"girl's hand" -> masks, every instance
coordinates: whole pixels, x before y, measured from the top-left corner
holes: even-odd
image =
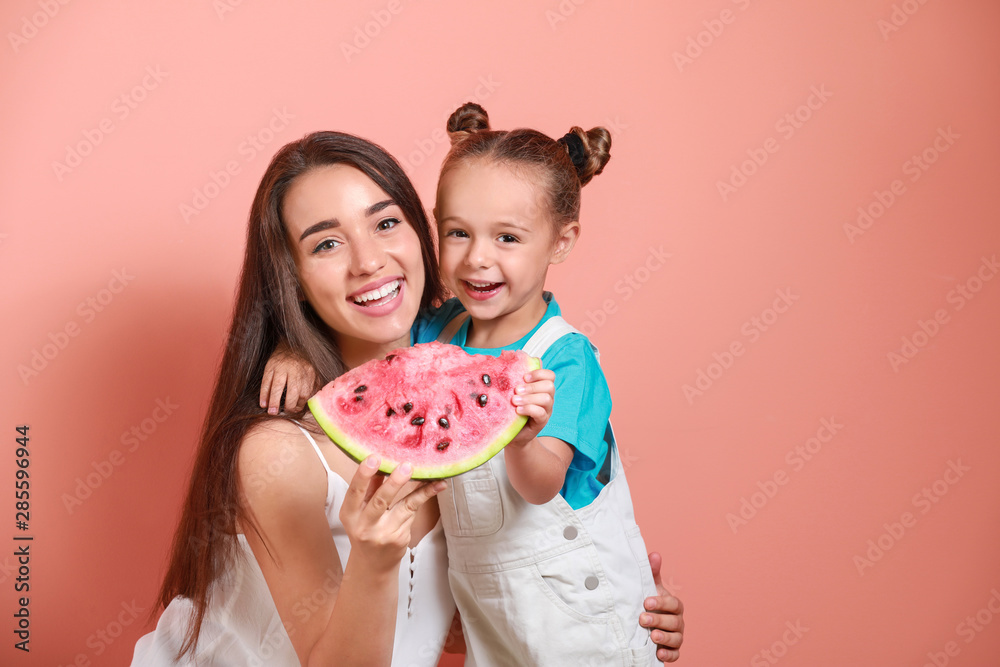
[[[683,617],[683,603],[677,598],[671,595],[663,586],[660,575],[661,557],[659,553],[653,552],[648,555],[658,596],[647,598],[644,605],[647,612],[640,615],[640,625],[651,629],[651,639],[658,645],[657,658],[664,663],[671,663],[679,659],[679,650],[683,641],[684,622]]]
[[[512,402],[516,407],[517,414],[527,416],[528,422],[508,446],[516,447],[525,445],[535,438],[544,427],[551,415],[554,399],[555,381],[555,375],[553,371],[546,369],[537,369],[524,375],[524,383],[515,388],[515,394],[512,398]]]
[[[278,345],[266,363],[260,391],[260,406],[267,409],[269,414],[277,415],[280,409],[282,393],[285,393],[285,412],[297,412],[303,408],[308,397],[314,393],[317,377],[315,370],[304,358],[291,351],[282,340]]]
[[[377,474],[380,458],[374,455],[368,457],[360,466],[350,482],[340,513],[340,519],[351,542],[353,559],[355,553],[363,557],[370,566],[380,569],[398,568],[411,539],[411,529],[417,510],[447,486],[443,481],[423,484],[408,493],[401,493],[401,489],[410,479],[411,468],[409,464],[400,464],[389,477]]]

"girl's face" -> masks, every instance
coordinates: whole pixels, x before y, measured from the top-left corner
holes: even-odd
[[[551,219],[541,191],[522,175],[516,175],[507,167],[486,161],[469,161],[446,172],[439,184],[436,213],[440,242],[440,267],[444,284],[458,297],[475,321],[503,323],[515,334],[530,331],[544,313],[545,305],[542,295],[548,265],[563,261],[571,249],[579,232],[579,225],[576,221],[565,224],[557,231]]]
[[[424,287],[425,276],[418,236],[396,203],[363,172],[349,165],[331,165],[312,170],[298,177],[289,188],[282,204],[282,212],[303,295],[333,332],[348,365],[353,366],[382,351],[409,344],[409,330],[416,317]]]

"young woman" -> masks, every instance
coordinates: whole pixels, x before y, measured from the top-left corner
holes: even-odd
[[[266,171],[251,208],[245,259],[227,345],[201,439],[187,499],[159,600],[165,609],[155,630],[137,642],[134,665],[390,665],[436,665],[455,612],[447,581],[447,559],[434,496],[443,485],[415,485],[402,466],[387,479],[374,475],[378,462],[353,463],[308,422],[270,417],[259,410],[260,381],[268,358],[279,341],[310,362],[322,383],[357,365],[410,342],[410,328],[420,307],[428,307],[441,296],[429,226],[415,191],[398,164],[378,146],[349,135],[323,131],[281,148]],[[664,594],[654,599],[646,626],[668,633],[655,641],[677,648],[683,624],[678,601]]]

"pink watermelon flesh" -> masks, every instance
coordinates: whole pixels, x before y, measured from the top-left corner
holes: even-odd
[[[505,351],[498,357],[466,354],[460,347],[434,342],[396,350],[383,359],[370,361],[346,373],[327,385],[308,401],[311,412],[328,436],[355,460],[361,461],[372,453],[382,457],[380,471],[390,472],[403,461],[413,465],[412,479],[436,479],[454,476],[482,464],[501,450],[521,429],[528,419],[516,413],[510,399],[526,372],[540,367],[540,361],[520,351]]]

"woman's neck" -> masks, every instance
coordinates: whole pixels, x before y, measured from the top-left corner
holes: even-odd
[[[410,336],[408,331],[407,334],[399,339],[392,341],[381,343],[339,336],[336,340],[344,363],[348,369],[352,369],[370,360],[383,358],[390,352],[401,347],[408,347],[410,343]]]

